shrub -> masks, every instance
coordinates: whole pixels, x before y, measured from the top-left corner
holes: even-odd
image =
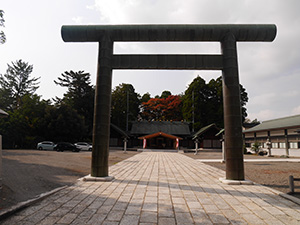
[[[258,153],[261,147],[261,146],[257,141],[252,145],[251,149],[257,153]]]

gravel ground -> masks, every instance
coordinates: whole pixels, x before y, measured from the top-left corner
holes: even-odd
[[[289,176],[292,175],[296,178],[300,178],[300,163],[294,162],[245,162],[244,164],[245,178],[252,181],[272,188],[280,191],[284,193],[288,193],[290,191],[289,186]],[[194,155],[194,153],[186,153],[184,154],[195,159],[221,159],[221,151],[212,151],[201,150],[198,155]],[[215,167],[219,168],[225,171],[225,164],[217,162],[209,162],[208,164]],[[248,155],[244,155],[244,159],[266,159],[266,156]],[[300,192],[300,182],[294,184],[299,187],[295,189],[296,193],[292,195],[296,197],[300,197]]]
[[[28,150],[3,150],[2,175],[2,189],[0,189],[0,211],[16,204],[33,198],[41,194],[66,185],[71,185],[75,183],[77,179],[89,174],[90,174],[91,162],[91,152],[86,151],[76,152],[62,152],[50,151]],[[135,151],[129,151],[125,154],[119,150],[110,150],[109,161],[109,165],[112,165],[120,161],[139,153]]]

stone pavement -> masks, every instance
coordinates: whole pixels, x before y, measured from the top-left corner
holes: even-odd
[[[110,167],[110,175],[115,176],[115,180],[108,182],[86,182],[80,181],[74,185],[66,188],[27,208],[13,215],[0,223],[5,224],[114,224],[126,224],[130,225],[139,224],[165,224],[169,225],[178,224],[300,224],[300,206],[295,203],[280,196],[278,191],[259,185],[229,185],[223,184],[219,181],[219,177],[225,177],[225,173],[221,170],[202,163],[178,153],[152,152],[143,152]]]

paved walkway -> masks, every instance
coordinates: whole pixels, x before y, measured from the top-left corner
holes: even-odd
[[[79,181],[76,185],[68,187],[25,209],[7,219],[3,224],[112,224],[126,224],[130,225],[141,224],[223,224],[300,224],[300,206],[278,195],[278,191],[259,185],[227,185],[219,182],[219,178],[225,176],[224,172],[178,153],[150,152],[143,152],[110,167],[110,175],[115,176],[116,179],[111,182],[87,182]]]

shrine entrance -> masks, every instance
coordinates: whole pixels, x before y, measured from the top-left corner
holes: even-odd
[[[158,132],[153,134],[143,136],[138,138],[139,139],[143,140],[143,149],[147,148],[162,149],[178,149],[179,145],[179,141],[183,138],[168,134],[167,134],[163,132]]]
[[[260,41],[269,42],[273,41],[276,35],[276,25],[242,25],[101,25],[79,26],[62,26],[62,37],[65,42],[99,42],[99,47],[97,77],[95,96],[95,104],[93,134],[93,143],[91,177],[108,177],[108,166],[109,144],[112,79],[112,69],[147,69],[192,70],[222,70],[223,94],[225,136],[226,168],[226,180],[244,180],[243,146],[242,131],[242,121],[240,101],[239,78],[238,71],[237,48],[236,44],[238,41],[245,42],[253,41],[256,42]],[[122,42],[164,42],[168,41],[175,42],[192,42],[199,41],[220,42],[221,46],[222,54],[218,55],[117,55],[113,54],[113,45],[115,41]]]

